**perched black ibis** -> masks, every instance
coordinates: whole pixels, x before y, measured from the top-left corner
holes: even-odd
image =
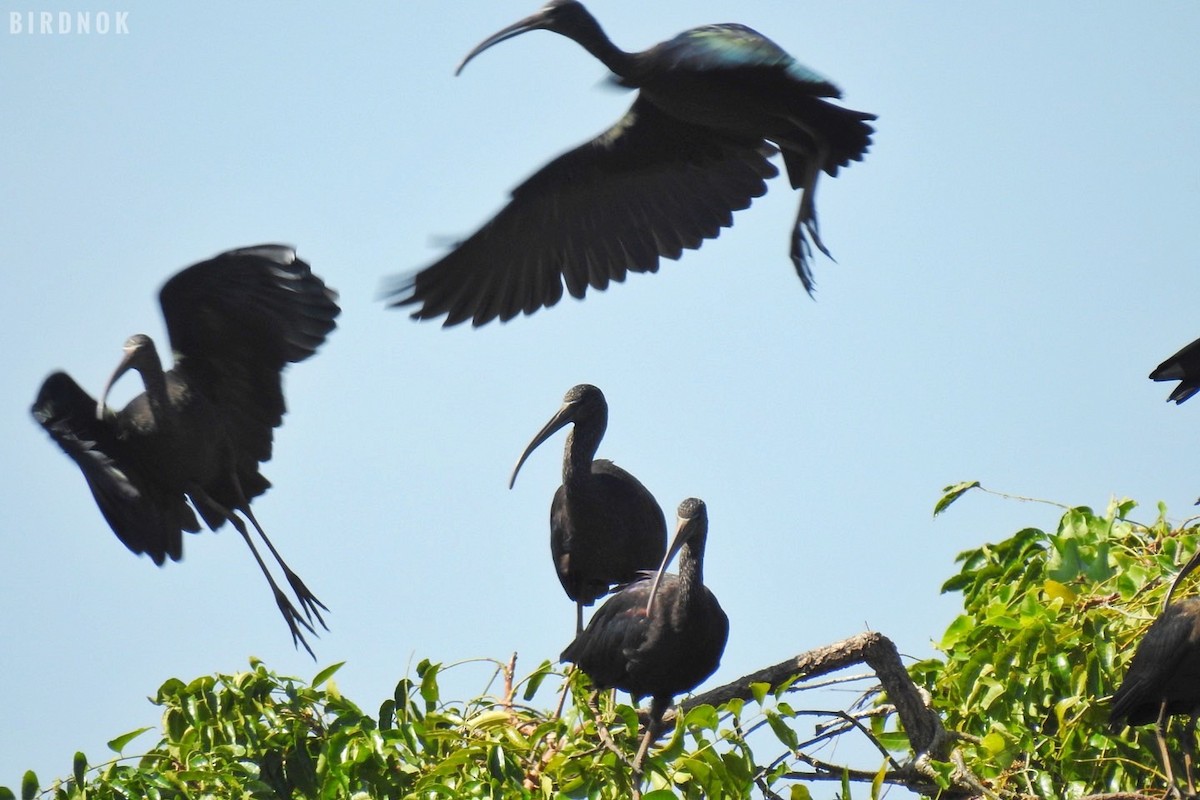
[[[1164,610],[1151,625],[1137,647],[1124,680],[1112,699],[1110,710],[1110,724],[1116,729],[1125,724],[1136,726],[1156,722],[1156,738],[1171,797],[1182,796],[1176,784],[1165,737],[1169,718],[1174,715],[1189,715],[1183,739],[1187,755],[1184,761],[1189,794],[1196,794],[1192,766],[1195,760],[1195,728],[1200,706],[1200,598],[1190,598],[1176,602],[1170,600],[1183,578],[1200,565],[1200,553],[1196,553],[1187,563],[1173,581],[1164,601]]]
[[[333,329],[339,310],[334,292],[287,246],[264,245],[229,251],[180,271],[163,286],[159,295],[175,362],[165,373],[151,338],[139,333],[125,342],[123,358],[96,402],[67,374],[55,371],[45,381],[32,408],[33,416],[81,469],[99,509],[118,538],[134,553],[146,553],[157,565],[182,557],[182,533],[201,530],[187,499],[212,531],[228,521],[241,533],[269,583],[295,642],[313,654],[299,627],[315,632],[312,619],[324,625],[319,609],[327,609],[283,560],[252,513],[249,502],[271,486],[258,467],[272,456],[273,429],[281,424],[285,408],[281,377],[283,366],[311,357]],[[129,369],[139,372],[146,390],[117,413],[105,406],[109,387]],[[239,513],[251,522],[275,558],[303,608],[303,616],[279,588],[255,546]]]
[[[657,567],[666,549],[666,525],[664,515],[655,498],[635,477],[609,460],[593,460],[607,425],[608,406],[600,388],[583,383],[567,391],[560,409],[530,441],[510,476],[510,490],[522,466],[532,451],[567,424],[574,424],[564,447],[563,482],[555,493],[551,507],[551,552],[557,574],[566,594],[577,603],[577,632],[582,630],[582,608],[608,593],[613,585],[632,581],[642,571]]]
[[[691,691],[718,668],[728,637],[729,621],[713,593],[703,583],[703,561],[708,525],[706,506],[700,499],[688,498],[679,505],[677,532],[656,573],[643,575],[619,590],[600,607],[587,626],[562,653],[561,660],[573,663],[589,676],[597,688],[616,688],[630,693],[636,702],[646,695],[652,697],[649,726],[633,763],[636,777],[651,741],[657,738],[663,716],[676,694]],[[664,574],[668,564],[679,553],[678,575]]]
[[[834,83],[799,63],[772,41],[742,24],[720,24],[693,28],[640,53],[618,50],[584,6],[574,0],[551,0],[543,9],[487,38],[467,55],[458,70],[491,45],[532,30],[549,30],[574,40],[607,66],[618,85],[640,91],[630,110],[608,131],[551,161],[512,192],[511,202],[483,227],[434,264],[393,283],[391,306],[418,305],[412,317],[426,320],[444,315],[447,327],[470,319],[476,326],[554,305],[561,299],[564,282],[570,295],[581,299],[589,286],[601,291],[630,272],[655,272],[661,255],[674,260],[732,224],[732,214],[766,192],[765,180],[778,174],[768,158],[780,148],[792,188],[802,190],[798,217],[791,236],[790,257],[805,288],[812,294],[811,245],[830,255],[818,232],[815,192],[820,172],[835,176],[840,168],[862,159],[870,144],[874,115],[841,107],[823,99],[842,97]]]
[[[1168,397],[1168,402],[1173,401],[1180,405],[1200,390],[1200,339],[1192,342],[1163,362],[1149,375],[1150,379],[1157,381],[1180,380],[1179,384]]]

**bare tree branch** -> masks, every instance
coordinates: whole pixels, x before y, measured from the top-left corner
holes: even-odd
[[[684,700],[679,705],[677,713],[685,713],[689,708],[704,704],[716,706],[736,698],[747,700],[753,698],[752,685],[766,683],[773,691],[794,680],[816,678],[864,662],[874,671],[893,705],[916,753],[926,753],[938,761],[948,761],[951,738],[944,729],[939,718],[909,676],[894,645],[888,638],[877,632],[865,632],[833,644],[806,652],[772,666],[756,671],[724,685]],[[668,715],[667,723],[673,725],[674,715]]]

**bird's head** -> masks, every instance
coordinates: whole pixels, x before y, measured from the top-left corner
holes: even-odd
[[[123,347],[123,357],[103,388],[96,409],[97,419],[103,419],[106,407],[106,399],[110,389],[121,376],[131,369],[141,372],[150,359],[157,365],[158,359],[156,349],[150,337],[144,334],[135,334],[127,339]]]
[[[455,74],[459,74],[470,60],[493,45],[521,34],[535,30],[548,30],[570,38],[581,43],[598,35],[603,36],[599,24],[583,5],[575,0],[552,0],[533,14],[495,33],[476,46],[462,61],[456,69]]]
[[[650,616],[659,586],[669,564],[684,546],[690,543],[692,547],[700,550],[698,557],[702,557],[702,552],[707,533],[708,521],[705,502],[697,498],[687,498],[678,506],[676,533],[658,569],[647,601],[646,614]]]
[[[589,384],[580,384],[571,388],[564,397],[562,406],[534,437],[526,447],[511,474],[509,488],[513,487],[520,468],[531,453],[557,431],[569,424],[587,424],[591,432],[597,439],[603,435],[607,421],[607,404],[603,393],[599,388]]]

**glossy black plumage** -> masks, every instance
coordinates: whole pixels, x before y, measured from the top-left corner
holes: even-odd
[[[608,460],[593,460],[607,426],[607,403],[600,388],[581,383],[568,391],[559,410],[531,440],[512,471],[510,489],[523,463],[540,444],[566,425],[574,424],[564,446],[563,482],[556,491],[551,506],[551,552],[555,570],[568,597],[577,603],[577,630],[582,626],[582,607],[607,594],[613,585],[633,580],[641,571],[656,568],[666,550],[666,524],[662,510],[652,494],[632,475]]]
[[[766,192],[765,180],[778,174],[767,158],[780,148],[792,187],[803,191],[791,242],[791,259],[806,289],[812,293],[811,245],[828,254],[818,232],[814,193],[820,171],[835,177],[839,168],[862,158],[870,143],[874,115],[842,108],[822,99],[841,95],[831,82],[803,66],[767,38],[740,24],[711,25],[689,30],[644,52],[627,53],[615,47],[583,6],[574,0],[553,0],[540,11],[484,40],[460,65],[496,43],[531,30],[546,29],[573,39],[606,65],[620,85],[640,90],[632,107],[617,124],[594,139],[550,162],[514,191],[511,202],[489,222],[436,263],[396,282],[389,292],[393,306],[417,304],[414,319],[445,317],[445,326],[470,320],[476,326],[557,304],[565,284],[571,295],[582,299],[589,285],[600,291],[629,272],[654,272],[661,256],[675,259],[732,224],[732,214]]]
[[[1151,625],[1137,646],[1125,677],[1111,701],[1109,723],[1115,728],[1156,723],[1156,740],[1171,796],[1180,798],[1181,794],[1176,784],[1165,737],[1170,716],[1185,715],[1190,718],[1183,738],[1188,754],[1185,763],[1189,788],[1193,785],[1191,765],[1194,760],[1194,731],[1200,708],[1200,597],[1172,602],[1173,594],[1184,578],[1200,565],[1200,553],[1196,553],[1183,567],[1172,583],[1164,600],[1164,610]]]
[[[273,433],[285,411],[281,375],[284,365],[311,357],[335,325],[336,296],[288,246],[263,245],[226,252],[181,271],[163,286],[159,297],[176,363],[164,372],[152,339],[140,333],[127,340],[123,358],[96,402],[65,373],[55,372],[44,381],[32,409],[34,417],[80,468],[103,515],[120,540],[133,552],[147,554],[158,565],[182,557],[182,531],[200,531],[193,507],[213,531],[229,520],[243,535],[268,581],[296,642],[311,651],[297,624],[312,630],[312,617],[323,623],[316,607],[325,608],[281,559],[250,510],[250,501],[271,486],[258,467],[271,458]],[[251,521],[279,563],[304,610],[303,617],[279,589],[235,511]],[[146,389],[117,413],[105,407],[109,387],[130,368],[139,372]]]
[[[1168,715],[1190,715],[1200,711],[1200,598],[1189,598],[1171,604],[1152,624],[1138,645],[1125,678],[1112,700],[1109,720],[1115,725],[1125,724],[1136,726],[1155,722],[1165,700]]]
[[[707,510],[702,502],[692,497],[679,505],[677,534],[657,573],[644,573],[605,601],[584,630],[564,651],[561,659],[577,664],[599,688],[616,688],[630,693],[636,700],[646,696],[670,699],[677,694],[692,690],[718,668],[728,635],[728,619],[712,592],[703,583],[702,567],[707,531]],[[665,574],[665,569],[677,552],[680,560],[678,574]]]
[[[676,534],[656,573],[647,573],[620,589],[599,608],[586,627],[562,653],[562,661],[571,662],[588,675],[597,688],[616,688],[630,693],[636,701],[645,696],[651,696],[650,722],[634,762],[635,778],[650,743],[657,735],[662,717],[676,695],[694,689],[718,668],[728,637],[729,621],[715,596],[703,583],[703,562],[708,526],[706,506],[700,499],[688,498],[679,505]],[[679,557],[679,574],[666,576],[665,569],[677,553]]]
[[[1171,393],[1167,400],[1181,404],[1200,390],[1200,339],[1192,342],[1164,361],[1149,375],[1150,379],[1157,381],[1179,380],[1180,382]]]

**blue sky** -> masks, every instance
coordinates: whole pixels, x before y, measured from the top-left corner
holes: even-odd
[[[640,50],[693,25],[737,20],[758,30],[843,87],[846,105],[880,115],[872,152],[817,192],[823,235],[838,261],[816,259],[817,301],[807,298],[786,256],[798,196],[780,179],[715,242],[588,299],[480,330],[414,323],[376,300],[383,278],[431,263],[446,242],[473,232],[534,168],[615,122],[632,97],[604,84],[604,68],[572,42],[540,31],[493,48],[455,79],[452,69],[478,40],[536,9],[536,2],[386,3],[12,3],[0,29],[0,182],[7,198],[0,222],[9,341],[0,393],[0,437],[5,443],[0,670],[8,689],[0,742],[0,786],[33,767],[44,781],[68,773],[75,750],[104,761],[106,739],[159,719],[147,699],[164,679],[243,669],[252,654],[280,672],[305,676],[342,659],[341,690],[372,709],[418,659],[505,658],[517,650],[526,669],[558,654],[573,632],[573,610],[551,570],[547,541],[548,504],[559,479],[562,433],[530,458],[511,492],[506,478],[524,446],[576,382],[600,385],[611,407],[601,453],[638,475],[670,514],[687,495],[705,499],[711,522],[705,576],[732,620],[728,649],[712,685],[868,628],[888,634],[906,654],[925,657],[958,606],[937,592],[959,551],[1030,525],[1054,525],[1054,510],[975,495],[935,521],[930,512],[943,486],[966,478],[1012,492],[1103,508],[1113,495],[1137,498],[1147,520],[1160,499],[1181,519],[1200,492],[1200,404],[1172,407],[1146,373],[1200,333],[1195,235],[1199,213],[1200,5],[825,2],[599,1],[589,5],[618,45]],[[288,242],[341,294],[342,318],[321,353],[285,374],[289,411],[265,471],[275,487],[253,505],[260,522],[331,613],[314,662],[296,650],[242,541],[232,529],[188,537],[183,562],[160,569],[126,551],[107,528],[76,469],[27,414],[42,378],[60,367],[96,395],[134,332],[166,342],[156,291],[174,271],[233,246]],[[9,10],[127,11],[127,35],[14,35]],[[460,697],[483,689],[487,673],[464,670],[447,679]],[[118,385],[115,404],[141,390],[130,376]]]

